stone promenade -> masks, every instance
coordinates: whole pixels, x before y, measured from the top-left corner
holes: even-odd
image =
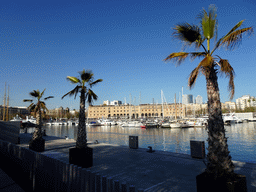
[[[89,168],[88,169],[103,176],[111,177],[115,180],[119,180],[121,182],[125,182],[136,187],[136,189],[141,188],[148,192],[196,192],[196,176],[204,171],[206,167],[202,159],[192,159],[190,155],[174,153],[172,152],[156,151],[152,153],[147,152],[148,149],[141,148],[137,149],[131,149],[127,146],[122,146],[102,143],[96,144],[89,140],[89,146],[93,148],[93,167]],[[60,159],[68,163],[69,159],[69,148],[75,146],[75,140],[68,140],[51,136],[43,136],[46,141],[45,146],[45,151],[43,153],[56,159]],[[248,192],[256,191],[256,164],[234,161],[236,167],[235,172],[246,176]],[[20,134],[20,146],[28,147],[28,142],[32,135],[30,134]]]

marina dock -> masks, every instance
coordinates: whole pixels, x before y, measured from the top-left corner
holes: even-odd
[[[103,143],[96,144],[92,141],[88,141],[88,146],[93,147],[93,167],[87,169],[91,171],[107,177],[111,177],[115,180],[119,180],[121,183],[125,182],[136,187],[136,191],[140,188],[147,192],[153,192],[157,191],[166,192],[196,192],[196,176],[204,171],[206,167],[202,159],[194,159],[189,155],[170,152],[158,151],[158,150],[149,154],[145,148],[132,149],[127,146],[116,145]],[[50,136],[44,136],[45,142],[45,151],[41,153],[53,158],[61,160],[69,164],[69,148],[75,146],[75,140],[72,139],[68,140],[62,138]],[[256,164],[234,161],[236,167],[235,172],[246,176],[248,192],[256,191]],[[32,136],[31,134],[20,134],[20,146],[28,148],[28,142]]]

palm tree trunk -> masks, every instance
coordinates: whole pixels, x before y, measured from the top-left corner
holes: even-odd
[[[42,137],[42,133],[41,128],[42,125],[41,120],[41,110],[40,108],[37,114],[36,112],[36,125],[37,123],[34,134],[33,135],[32,140],[39,139],[43,138]]]
[[[227,139],[225,136],[224,121],[223,123],[220,99],[220,98],[218,85],[216,71],[213,66],[205,71],[206,77],[207,88],[208,104],[208,112],[209,116],[208,125],[208,151],[207,158],[208,162],[206,172],[213,174],[216,178],[225,175],[229,175],[234,173],[234,165],[231,160],[231,156],[229,155],[230,151],[228,151]]]
[[[80,103],[80,107],[79,120],[78,131],[76,144],[76,148],[86,148],[87,146],[86,130],[85,117],[85,93],[83,89],[81,90]]]

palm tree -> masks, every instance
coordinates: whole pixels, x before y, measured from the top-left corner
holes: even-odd
[[[41,139],[42,139],[42,133],[41,129],[42,125],[42,119],[41,114],[43,110],[44,114],[46,109],[47,110],[45,102],[39,100],[42,98],[42,97],[44,93],[45,89],[40,93],[39,89],[38,91],[34,90],[28,94],[30,95],[30,96],[37,99],[37,101],[33,103],[32,104],[33,100],[29,99],[24,99],[23,102],[31,102],[30,106],[28,108],[29,110],[34,112],[35,114],[36,112],[36,123],[37,121],[36,129],[33,135],[32,140]],[[53,98],[53,96],[50,96],[43,99],[46,100],[50,98]]]
[[[213,174],[215,178],[226,175],[234,175],[234,165],[231,160],[230,151],[228,151],[227,139],[225,136],[225,132],[221,109],[220,97],[217,79],[217,73],[224,74],[224,75],[229,78],[229,84],[230,98],[232,101],[234,94],[234,70],[227,59],[223,59],[217,55],[213,55],[214,51],[222,46],[227,48],[228,50],[232,50],[238,46],[242,39],[242,34],[250,34],[254,31],[252,27],[239,29],[244,21],[244,20],[239,22],[225,35],[217,41],[217,30],[216,7],[210,4],[208,14],[204,9],[199,16],[200,26],[185,23],[176,25],[174,29],[173,36],[184,43],[185,46],[194,45],[196,49],[202,48],[202,52],[179,52],[171,53],[164,61],[174,61],[179,66],[188,56],[192,59],[198,58],[202,58],[198,65],[190,74],[188,81],[188,86],[192,89],[200,72],[206,77],[206,83],[208,102],[208,112],[209,116],[208,125],[208,142],[207,167],[205,171],[206,173]],[[210,51],[210,40],[215,37],[215,47]],[[207,45],[206,47],[202,44],[206,41]]]
[[[86,101],[91,105],[94,100],[96,101],[98,97],[91,89],[92,87],[98,83],[104,81],[101,79],[97,79],[99,80],[94,81],[94,75],[90,70],[86,70],[86,72],[83,68],[83,71],[79,72],[81,79],[75,77],[67,76],[67,80],[74,84],[78,84],[74,89],[67,93],[62,97],[62,99],[67,95],[71,96],[75,95],[75,99],[79,91],[81,93],[80,100],[80,109],[79,118],[78,131],[76,144],[76,148],[86,148],[87,146],[86,130],[85,117],[85,101]]]

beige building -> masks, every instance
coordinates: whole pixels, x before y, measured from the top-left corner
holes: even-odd
[[[63,118],[65,117],[68,112],[69,114],[69,110],[68,106],[65,110],[63,107],[59,107],[59,108],[52,109],[47,111],[46,114],[46,115],[51,116],[62,118]]]
[[[193,104],[185,105],[187,106],[180,104],[176,104],[176,108],[174,104],[163,104],[165,105],[159,104],[141,104],[137,106],[131,105],[101,105],[89,106],[88,111],[88,118],[129,118],[131,115],[131,118],[141,118],[162,117],[171,117],[175,118],[175,115],[178,119],[180,117],[184,117],[186,113],[186,111],[191,110],[196,110],[205,109],[207,105],[208,104],[195,104],[192,106]]]
[[[235,111],[236,109],[236,103],[234,102],[228,101],[224,103],[222,103],[222,109],[226,109],[230,111],[231,113],[231,111]]]

